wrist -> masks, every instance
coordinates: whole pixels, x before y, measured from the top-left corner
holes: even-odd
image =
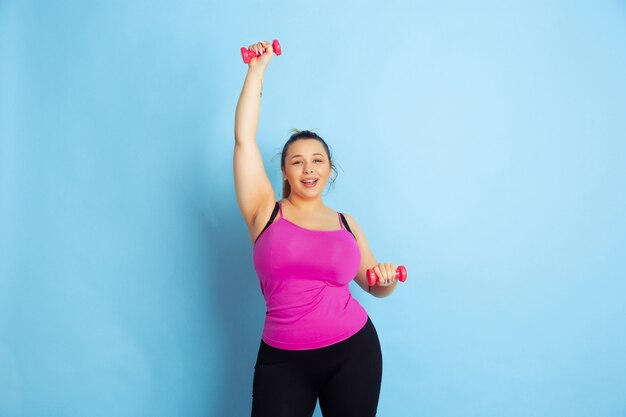
[[[248,75],[254,77],[254,78],[262,80],[264,76],[265,69],[260,67],[254,66],[250,66],[248,70]]]

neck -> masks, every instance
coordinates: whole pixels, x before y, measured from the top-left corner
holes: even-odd
[[[286,199],[289,203],[299,211],[306,211],[313,212],[318,211],[324,207],[323,201],[322,201],[321,197],[316,198],[308,200],[309,199],[303,199],[298,197],[291,193]]]

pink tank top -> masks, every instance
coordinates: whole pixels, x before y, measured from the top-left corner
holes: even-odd
[[[349,283],[358,273],[361,257],[356,239],[343,225],[338,216],[340,229],[328,231],[312,230],[301,227],[284,218],[282,214],[282,207],[279,202],[280,217],[268,226],[257,239],[253,250],[254,266],[260,281],[261,290],[265,299],[267,309],[262,338],[268,345],[281,349],[296,350],[321,348],[345,340],[357,332],[366,324],[368,317],[366,311],[350,294]]]

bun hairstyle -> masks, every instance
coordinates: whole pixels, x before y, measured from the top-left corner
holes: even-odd
[[[307,130],[301,131],[297,129],[292,129],[290,133],[292,134],[285,144],[282,151],[281,158],[281,171],[285,171],[285,160],[289,146],[297,140],[312,139],[317,140],[323,144],[327,154],[331,168],[335,174],[334,178],[331,178],[330,183],[331,189],[338,174],[336,167],[332,160],[332,156],[328,145],[319,135],[314,132]],[[291,188],[289,182],[285,179],[283,182],[283,188],[282,199],[287,198],[291,192]]]

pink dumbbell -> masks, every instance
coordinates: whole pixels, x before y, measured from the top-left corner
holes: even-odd
[[[249,50],[245,47],[242,47],[241,50],[242,57],[245,64],[248,64],[251,60],[251,59],[259,56],[263,54],[257,54],[256,52]],[[282,52],[280,44],[278,40],[273,40],[272,45],[273,50],[276,54],[277,55],[281,55]]]
[[[402,282],[405,282],[407,278],[407,272],[405,266],[398,266],[395,272],[396,279]],[[368,269],[366,272],[368,284],[373,287],[379,279],[373,269]]]

